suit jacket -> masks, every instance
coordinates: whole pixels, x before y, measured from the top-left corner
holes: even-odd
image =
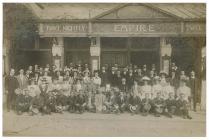
[[[108,77],[108,73],[106,72],[102,72],[100,73],[101,81],[101,86],[104,86],[109,82]]]
[[[25,76],[24,75],[22,80],[19,74],[17,77],[17,79],[19,84],[19,88],[22,89],[23,89],[27,88],[28,84],[28,78]]]
[[[9,76],[11,75],[5,77],[5,89],[8,90],[9,94],[14,94],[14,90],[18,88],[19,84],[15,76]]]

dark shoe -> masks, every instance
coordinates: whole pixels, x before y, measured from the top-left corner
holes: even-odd
[[[160,117],[160,114],[155,114],[155,117]]]
[[[187,118],[191,120],[192,118],[192,117],[188,115]]]

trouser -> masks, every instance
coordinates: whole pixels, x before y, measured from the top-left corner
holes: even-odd
[[[197,103],[196,95],[193,95],[193,109],[196,110],[196,101]]]
[[[12,93],[8,93],[7,98],[6,104],[7,108],[7,111],[11,111],[10,110],[15,108],[14,103],[15,105],[15,97]]]
[[[81,105],[76,105],[75,108],[76,111],[79,111],[79,113],[83,113],[84,111],[84,107]]]

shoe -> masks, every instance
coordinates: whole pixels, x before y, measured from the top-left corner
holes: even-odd
[[[187,118],[191,120],[192,118],[192,117],[188,115]]]
[[[155,114],[155,117],[160,117],[160,114]]]

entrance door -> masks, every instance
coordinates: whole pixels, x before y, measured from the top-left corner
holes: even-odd
[[[110,65],[108,66],[112,66],[112,65],[117,63],[119,66],[123,66],[122,67],[127,65],[127,53],[125,52],[103,52],[101,56],[101,61],[103,65],[106,64]]]
[[[68,63],[72,63],[71,62],[75,64],[82,63],[80,64],[85,64],[85,63],[89,64],[90,56],[90,55],[89,51],[84,51],[82,52],[77,51],[73,52],[66,52],[65,55],[65,64],[68,65],[70,64]]]
[[[141,66],[145,64],[149,67],[153,64],[157,65],[158,67],[159,63],[159,55],[157,51],[138,51],[136,52],[131,52],[130,59],[132,60],[130,60],[133,65],[137,65],[141,67]]]

